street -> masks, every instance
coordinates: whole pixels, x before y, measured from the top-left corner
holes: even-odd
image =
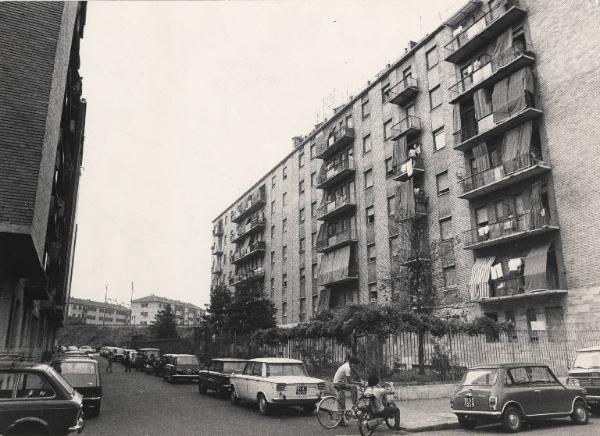
[[[156,377],[139,372],[125,373],[122,364],[114,363],[112,373],[102,373],[104,393],[100,417],[86,420],[85,434],[92,436],[113,436],[117,434],[126,434],[130,436],[175,434],[180,435],[227,435],[236,434],[269,436],[302,435],[358,435],[358,428],[354,420],[348,427],[327,431],[321,427],[313,415],[303,415],[300,409],[285,409],[266,417],[259,414],[255,405],[232,406],[227,399],[220,399],[211,394],[199,395],[196,383],[170,384]],[[526,430],[526,434],[551,435],[585,435],[600,434],[600,418],[594,417],[586,426],[574,426],[568,418],[533,425]],[[475,435],[487,435],[506,434],[500,426],[488,426],[467,433]],[[419,433],[423,435],[465,435],[465,430],[457,429]],[[375,434],[394,434],[381,426]],[[106,359],[98,357],[104,372]]]

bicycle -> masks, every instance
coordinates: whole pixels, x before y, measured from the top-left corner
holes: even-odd
[[[326,429],[332,429],[340,425],[343,419],[349,420],[354,419],[361,420],[363,412],[369,407],[369,399],[363,395],[366,385],[363,383],[355,383],[358,387],[358,398],[357,405],[349,409],[340,410],[339,402],[345,402],[345,391],[341,390],[335,395],[328,395],[322,398],[318,403],[316,409],[316,416],[320,425]]]
[[[393,429],[395,425],[395,417],[389,417],[383,418],[376,416],[378,415],[372,412],[371,401],[372,395],[363,395],[363,398],[368,398],[369,400],[368,406],[362,412],[359,420],[358,421],[358,425],[361,436],[371,436],[375,429],[384,422],[385,422],[389,429]],[[394,392],[386,393],[384,397],[384,406],[387,406],[389,401],[387,397],[392,394],[395,398],[394,384],[390,382],[380,384],[384,389],[388,389]],[[378,420],[373,424],[369,425],[373,420]]]

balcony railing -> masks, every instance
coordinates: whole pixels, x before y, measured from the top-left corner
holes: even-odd
[[[463,193],[460,197],[470,199],[495,191],[506,186],[511,185],[536,176],[551,169],[543,160],[537,158],[530,153],[521,155],[513,159],[503,162],[500,166],[493,167],[469,176],[459,181],[459,184]]]
[[[419,192],[414,194],[414,211],[407,211],[402,209],[402,206],[398,211],[398,219],[400,222],[404,221],[413,220],[417,220],[423,218],[427,216],[427,208],[428,198],[426,194],[421,190]]]
[[[511,215],[496,222],[476,227],[463,233],[464,248],[469,249],[478,249],[530,236],[537,235],[544,232],[557,230],[558,226],[554,220],[545,209],[535,210],[516,216]]]
[[[254,255],[264,252],[266,249],[266,245],[265,241],[257,241],[244,248],[240,250],[235,251],[232,257],[232,263],[238,263],[249,258]]]
[[[238,286],[250,283],[259,280],[264,279],[265,275],[265,271],[262,267],[242,273],[237,274],[230,280],[230,284],[234,286]]]
[[[326,142],[319,145],[317,151],[317,158],[324,159],[328,158],[345,146],[353,143],[355,136],[354,129],[350,127],[342,127],[342,128],[334,130],[330,133]]]
[[[455,149],[465,151],[477,144],[485,141],[492,137],[500,135],[517,126],[540,116],[543,112],[539,109],[535,108],[534,100],[534,96],[527,91],[523,91],[525,94],[525,107],[518,112],[509,116],[496,123],[494,119],[494,112],[491,113],[475,121],[464,126],[459,130],[453,133],[454,139]]]
[[[336,196],[335,200],[326,203],[326,197],[324,200],[322,206],[319,207],[317,214],[318,220],[327,220],[340,215],[354,209],[356,205],[355,194],[354,193],[350,194],[346,194],[341,196]]]
[[[219,255],[223,254],[223,249],[221,244],[215,243],[211,248],[212,254],[215,255]]]
[[[558,274],[554,271],[547,271],[544,273],[536,274],[528,276],[527,277],[521,274],[514,274],[491,281],[490,292],[490,298],[497,298],[508,299],[511,297],[527,294],[532,295],[538,292],[533,291],[550,290],[558,290]],[[543,289],[526,289],[526,284],[530,281],[534,283],[547,283],[548,286]]]
[[[389,89],[387,93],[389,103],[390,102],[401,106],[411,101],[418,93],[418,79],[410,77],[407,77]]]
[[[324,164],[320,172],[318,180],[317,188],[324,189],[346,180],[346,179],[354,174],[355,170],[354,160],[352,156],[350,156],[345,159],[336,162],[332,165],[328,165]]]
[[[409,135],[411,134],[420,132],[421,126],[420,118],[413,115],[409,115],[397,123],[391,128],[392,132],[391,139],[395,140],[405,135]]]
[[[477,90],[481,88],[487,88],[498,82],[516,71],[534,62],[535,58],[530,46],[525,46],[522,44],[516,44],[505,51],[495,58],[488,54],[484,54],[480,58],[472,67],[472,71],[470,72],[460,80],[449,88],[451,98],[449,103],[453,104],[470,96]]]
[[[424,161],[422,157],[418,157],[414,159],[409,159],[400,166],[394,168],[394,180],[401,181],[405,181],[412,177],[424,174]]]
[[[232,231],[231,238],[231,242],[237,242],[242,239],[258,231],[263,229],[266,225],[266,219],[263,217],[256,217],[248,223],[238,225],[235,233]]]
[[[492,9],[480,17],[465,29],[459,31],[455,37],[445,46],[446,54],[446,61],[457,64],[464,62],[470,56],[474,54],[510,26],[525,15],[526,11],[516,6],[514,1],[506,0],[499,3]]]
[[[422,265],[431,261],[431,256],[429,247],[425,239],[417,239],[417,240],[399,250],[396,258],[400,266],[408,267],[415,265]]]
[[[250,195],[244,200],[239,204],[237,208],[231,211],[231,220],[236,223],[240,223],[244,219],[250,214],[256,211],[265,206],[266,202],[266,192],[265,187],[263,184],[257,191]]]
[[[355,228],[351,228],[344,231],[338,233],[334,235],[324,237],[317,240],[316,247],[317,252],[327,252],[348,244],[352,243],[357,241],[357,233]]]

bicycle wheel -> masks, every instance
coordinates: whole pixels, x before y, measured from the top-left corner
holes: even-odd
[[[358,423],[359,431],[362,436],[371,436],[377,426],[369,427],[369,422],[373,419],[370,411],[364,411],[358,418]]]
[[[321,426],[327,429],[332,429],[339,425],[342,419],[343,415],[343,411],[340,410],[337,398],[334,396],[327,396],[322,399],[317,405],[317,411],[316,413],[317,419]]]

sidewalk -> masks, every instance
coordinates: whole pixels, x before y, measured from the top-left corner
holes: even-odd
[[[442,398],[438,399],[419,400],[401,401],[395,401],[400,409],[401,413],[400,423],[402,428],[409,432],[430,431],[459,428],[456,416],[450,412],[449,398]]]

